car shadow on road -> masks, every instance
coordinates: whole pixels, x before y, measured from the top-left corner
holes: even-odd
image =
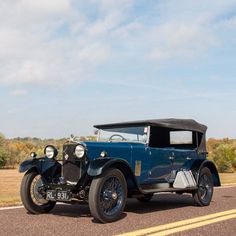
[[[60,216],[73,217],[91,217],[91,215],[88,204],[57,204],[55,208],[51,211],[51,214]]]
[[[67,204],[58,204],[51,212],[52,215],[67,217],[78,218],[91,218],[91,220],[93,223],[102,224],[102,223],[93,218],[90,212],[88,204]],[[121,216],[121,219],[125,218],[127,215],[124,211]]]
[[[140,202],[135,199],[131,199],[127,202],[125,210],[127,212],[131,212],[139,214],[148,213],[156,211],[163,211],[171,209],[182,208],[192,206],[196,205],[195,204],[193,200],[192,195],[188,194],[185,194],[181,195],[168,193],[166,194],[158,194],[154,196],[150,202]]]
[[[151,201],[146,203],[142,203],[138,201],[135,199],[128,199],[125,209],[125,212],[131,212],[139,214],[148,213],[156,211],[164,211],[166,210],[180,208],[192,206],[194,205],[194,202],[191,196],[186,194],[181,195],[175,194],[158,194],[153,197]],[[51,214],[59,216],[70,217],[76,218],[77,217],[92,217],[89,208],[88,204],[57,204],[57,206],[52,210]],[[126,218],[126,213],[123,213],[122,218]],[[91,220],[95,223],[99,223],[97,221]]]

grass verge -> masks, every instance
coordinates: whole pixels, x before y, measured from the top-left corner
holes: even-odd
[[[21,204],[20,195],[19,197],[20,187],[20,183],[23,176],[23,174],[18,172],[16,169],[1,169],[0,172],[0,207],[7,206],[19,205]]]
[[[221,184],[224,185],[236,184],[236,173],[222,173],[218,174],[220,175]]]

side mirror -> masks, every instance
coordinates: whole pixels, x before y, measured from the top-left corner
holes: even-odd
[[[37,157],[37,153],[35,152],[33,152],[29,155],[34,159]]]

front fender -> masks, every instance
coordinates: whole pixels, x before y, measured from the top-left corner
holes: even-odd
[[[21,163],[19,167],[19,172],[21,172],[22,173],[32,169],[36,169],[38,173],[42,174],[46,172],[49,169],[55,166],[60,165],[58,162],[53,159],[51,159],[44,157],[46,158],[29,159],[26,160]]]
[[[115,162],[117,160],[115,160],[111,158],[106,158],[102,159],[96,159],[92,161],[90,161],[87,172],[87,174],[94,177],[97,176],[101,175],[103,172],[108,166],[109,165]]]
[[[138,184],[135,176],[128,162],[122,159],[116,158],[102,158],[104,159],[99,158],[90,162],[88,167],[87,174],[92,177],[96,177],[102,174],[106,170],[109,168],[115,168],[120,170],[123,174],[126,180],[129,193],[132,191],[137,193],[144,193]]]

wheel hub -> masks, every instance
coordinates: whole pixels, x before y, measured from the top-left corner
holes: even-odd
[[[112,194],[112,199],[115,200],[119,197],[118,196],[116,192],[115,192],[113,193]]]
[[[119,195],[115,192],[108,190],[106,191],[104,191],[103,195],[105,200],[109,201],[110,200],[117,200],[118,196]]]

